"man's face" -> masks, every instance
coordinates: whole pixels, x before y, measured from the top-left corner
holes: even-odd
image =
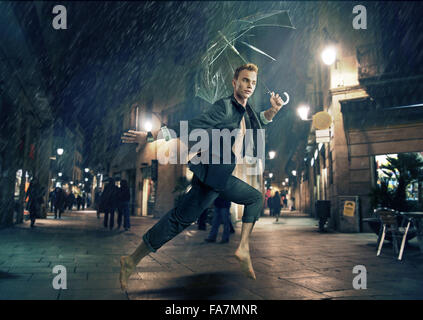
[[[246,70],[244,69],[239,73],[238,78],[239,79],[233,79],[232,82],[234,89],[234,94],[244,99],[248,99],[253,93],[256,87],[257,79],[257,73],[253,71]]]

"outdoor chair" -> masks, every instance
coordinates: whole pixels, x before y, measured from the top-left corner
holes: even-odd
[[[410,220],[407,220],[408,222],[405,230],[399,226],[398,222],[400,215],[400,213],[392,209],[386,208],[379,208],[374,210],[374,213],[379,216],[379,218],[383,227],[380,231],[378,239],[378,245],[377,256],[379,256],[385,239],[385,235],[390,231],[392,238],[393,249],[396,256],[399,251],[398,260],[402,260],[403,253],[408,231],[410,226]],[[398,240],[402,237],[401,247],[399,250],[398,246]]]

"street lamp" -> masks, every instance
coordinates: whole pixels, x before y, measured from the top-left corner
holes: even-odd
[[[63,148],[58,148],[57,150],[57,154],[60,156],[63,154],[64,150]]]
[[[144,123],[144,127],[145,131],[150,132],[151,132],[152,128],[152,122],[148,120]]]
[[[289,178],[286,178],[285,181],[287,184],[289,182]]]
[[[85,168],[84,170],[87,174],[89,172],[89,168]]]
[[[60,177],[62,177],[62,172],[59,172],[58,175]]]
[[[322,50],[321,57],[323,61],[326,65],[332,65],[336,60],[336,48],[333,46],[328,46],[323,51]]]
[[[309,118],[308,120],[308,115],[310,108],[308,105],[300,105],[297,109],[297,113],[301,119],[301,120],[306,121],[310,120]]]
[[[296,170],[292,170],[292,175],[294,176],[298,175],[297,174]]]
[[[276,155],[276,152],[274,151],[269,151],[268,155],[269,153],[269,159],[274,159]]]
[[[269,178],[272,178],[273,177],[273,173],[269,173]]]

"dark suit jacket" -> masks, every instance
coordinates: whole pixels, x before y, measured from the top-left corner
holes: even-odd
[[[247,109],[251,127],[253,129],[262,129],[265,124],[249,104],[245,108],[237,102],[233,95],[230,96],[219,100],[208,108],[198,117],[188,121],[188,134],[195,129],[203,129],[208,131],[210,144],[209,151],[211,151],[212,136],[211,129],[227,129],[231,131],[239,128],[242,119]],[[215,190],[220,191],[224,189],[228,178],[229,178],[236,166],[235,156],[232,151],[232,147],[235,139],[231,139],[231,164],[223,164],[223,154],[220,155],[220,164],[212,164],[211,159],[211,152],[209,152],[210,156],[209,164],[202,164],[204,163],[194,164],[190,160],[188,164],[190,169],[201,181]],[[181,139],[179,128],[172,128]],[[253,141],[257,141],[256,130],[254,130],[255,136]],[[221,144],[221,154],[223,149]]]

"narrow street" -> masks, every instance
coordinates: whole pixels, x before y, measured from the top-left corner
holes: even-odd
[[[249,280],[243,276],[233,255],[239,241],[241,223],[237,224],[228,244],[204,243],[208,231],[198,231],[196,224],[190,227],[154,254],[149,255],[137,268],[137,272],[131,278],[127,292],[120,291],[119,282],[119,257],[132,251],[139,242],[143,233],[157,221],[149,217],[131,217],[132,228],[130,232],[105,230],[94,211],[66,211],[61,220],[54,220],[51,215],[45,220],[37,220],[35,229],[29,228],[29,222],[0,230],[0,299],[136,299],[140,300],[163,299],[186,299],[215,300],[226,299],[249,300],[322,299],[423,299],[423,257],[413,239],[406,248],[403,261],[398,261],[393,255],[392,246],[386,241],[380,257],[376,256],[376,235],[369,233],[319,233],[316,220],[304,217],[282,217],[276,225],[273,218],[263,217],[258,221],[252,235],[251,252],[257,280]],[[63,265],[67,272],[67,290],[53,290],[52,282],[55,275],[52,271],[55,265]],[[355,290],[353,286],[353,268],[357,265],[364,265],[367,271],[367,289]]]

